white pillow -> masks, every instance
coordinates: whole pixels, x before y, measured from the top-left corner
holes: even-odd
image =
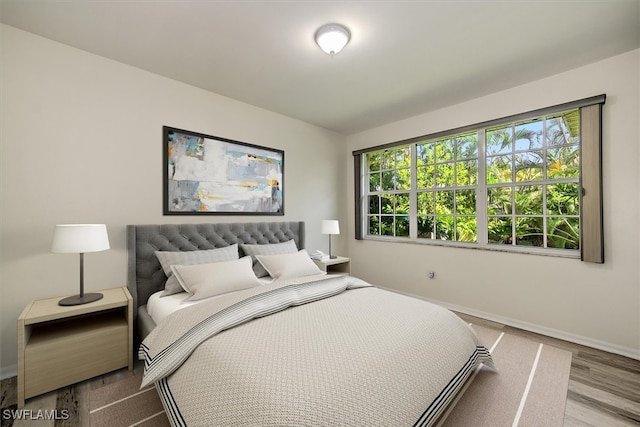
[[[240,247],[245,254],[251,256],[253,261],[253,268],[255,273],[258,278],[268,276],[269,274],[257,260],[256,255],[275,255],[291,253],[296,253],[298,250],[294,240],[290,240],[285,242],[272,244],[240,244]]]
[[[203,264],[215,262],[235,260],[239,259],[238,247],[237,243],[226,247],[207,250],[183,251],[156,251],[155,253],[167,278],[165,285],[165,289],[161,295],[162,297],[181,292],[184,290],[173,275],[171,268],[172,265],[188,265]]]
[[[269,255],[256,255],[257,260],[274,279],[288,279],[318,274],[327,274],[319,269],[309,256],[305,249],[303,249],[293,254]]]
[[[172,265],[171,269],[182,287],[191,294],[186,300],[197,300],[234,291],[260,286],[261,284],[253,272],[251,257],[247,256],[238,260],[217,262],[213,263],[192,265]]]

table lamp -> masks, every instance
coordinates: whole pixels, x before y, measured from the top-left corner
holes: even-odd
[[[338,220],[323,220],[321,230],[322,234],[329,234],[329,255],[330,259],[335,259],[338,257],[331,254],[331,235],[336,235],[340,234],[339,229],[339,224]]]
[[[61,225],[56,225],[51,248],[51,252],[56,253],[78,253],[80,256],[80,294],[65,298],[59,301],[59,305],[64,306],[71,306],[84,304],[99,300],[104,296],[100,293],[84,293],[84,253],[103,251],[110,248],[106,226],[103,224],[65,224]]]

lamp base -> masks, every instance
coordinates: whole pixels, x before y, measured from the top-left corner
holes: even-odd
[[[335,255],[330,255],[330,257],[328,258],[333,259],[337,259],[337,256]]]
[[[65,298],[59,301],[59,306],[71,306],[80,305],[92,302],[99,300],[103,298],[103,294],[99,293],[85,293],[83,296],[77,295]]]

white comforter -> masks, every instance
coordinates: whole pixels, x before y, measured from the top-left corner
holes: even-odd
[[[288,282],[253,288],[179,310],[160,323],[144,341],[140,353],[145,362],[144,384],[155,382],[172,424],[194,426],[265,426],[308,425],[312,426],[363,425],[390,426],[432,425],[479,363],[492,363],[488,351],[480,345],[472,329],[451,312],[433,304],[378,289],[354,277],[316,278],[307,283],[293,284]]]

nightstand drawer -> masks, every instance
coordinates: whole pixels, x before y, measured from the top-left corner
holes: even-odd
[[[133,313],[132,297],[125,287],[100,290],[104,297],[91,303],[68,306],[60,306],[60,297],[49,298],[31,301],[23,311],[17,321],[18,355],[18,373],[17,380],[18,408],[24,407],[25,399],[125,367],[133,370],[133,329],[132,325]]]
[[[350,275],[350,259],[345,257],[338,256],[335,258],[331,258],[319,260],[313,258],[313,261],[320,269],[328,274]]]
[[[122,310],[114,310],[92,315],[66,319],[62,321],[48,322],[32,327],[31,334],[25,349],[25,365],[29,367],[25,374],[25,397],[33,396],[127,366],[129,362],[128,322]]]

